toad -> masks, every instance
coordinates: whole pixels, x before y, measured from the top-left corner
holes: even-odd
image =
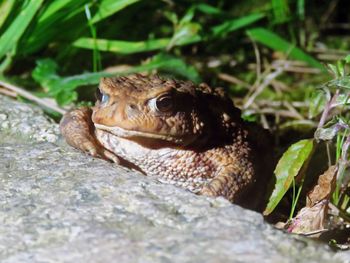
[[[182,187],[192,192],[209,196],[222,196],[231,201],[246,207],[255,208],[262,204],[269,178],[272,174],[270,153],[265,131],[243,121],[239,110],[221,88],[212,88],[205,84],[196,85],[192,82],[161,78],[157,75],[148,76],[137,74],[134,75],[101,79],[98,90],[98,100],[93,108],[84,107],[68,112],[61,120],[60,129],[68,144],[94,156],[103,158],[130,167],[135,167],[147,176],[156,177],[159,181]]]

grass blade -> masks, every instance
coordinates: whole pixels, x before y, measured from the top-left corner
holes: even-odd
[[[271,0],[272,9],[274,18],[274,20],[273,22],[277,24],[283,23],[289,20],[290,18],[290,12],[288,4],[289,3],[285,0]]]
[[[109,16],[114,14],[128,6],[137,2],[141,0],[117,0],[119,1],[111,0],[104,0],[99,3],[99,8],[96,15],[95,14],[91,20],[91,23],[95,23]]]
[[[44,0],[32,0],[22,5],[22,8],[16,18],[11,24],[0,38],[0,60],[8,52],[16,47],[19,40],[29,25],[38,10],[41,6]]]
[[[172,37],[167,46],[167,50],[169,50],[173,47],[175,46],[179,46],[185,43],[193,43],[201,41],[201,36],[200,38],[199,31],[201,30],[201,26],[197,23],[186,23],[179,28],[178,28]]]
[[[321,70],[325,71],[324,66],[318,61],[311,56],[307,54],[299,48],[294,45],[271,31],[263,28],[255,28],[247,31],[247,34],[254,40],[274,50],[283,52],[287,54],[290,58],[303,61],[312,66]]]
[[[213,27],[212,30],[213,36],[216,37],[224,35],[228,33],[239,29],[247,26],[265,17],[265,14],[259,13],[255,13],[257,14],[252,14],[242,17],[230,20],[228,20],[221,24]]]
[[[210,15],[220,15],[224,12],[222,10],[216,7],[209,5],[205,3],[194,4],[194,8],[202,12],[203,13]]]
[[[143,65],[134,68],[130,71],[125,73],[130,73],[147,71],[151,71],[155,69],[171,73],[184,78],[191,80],[196,83],[202,82],[200,76],[196,69],[192,66],[188,65],[181,59],[164,53],[160,53],[152,58],[149,62]]]
[[[62,12],[63,10],[70,11],[71,11],[72,8],[76,8],[79,6],[83,6],[84,2],[80,1],[80,3],[78,4],[74,1],[76,0],[61,0],[59,1],[51,1],[47,7],[42,13],[39,18],[39,22],[43,22],[47,23],[57,12]],[[67,13],[69,14],[72,12],[65,12],[66,14],[64,14],[65,18],[67,16]]]
[[[15,0],[4,0],[0,1],[0,30],[6,20],[8,16],[11,12],[14,6],[15,2]]]
[[[305,0],[298,0],[297,3],[297,13],[300,20],[304,20],[305,18]]]
[[[117,53],[122,54],[130,54],[144,52],[152,51],[167,48],[171,40],[170,38],[152,39],[145,41],[134,42],[128,41],[112,40],[102,39],[84,38],[80,38],[74,42],[73,46],[81,48],[89,49],[93,50],[96,48],[100,51],[104,51]],[[199,36],[196,36],[188,38],[180,39],[176,42],[176,46],[185,45],[197,42],[201,40]]]
[[[88,0],[83,0],[79,1],[73,0],[62,0],[58,1],[52,1],[48,3],[43,11],[40,15],[35,22],[31,31],[25,34],[25,38],[21,43],[22,52],[25,54],[30,54],[36,51],[50,43],[54,38],[57,42],[58,35],[60,38],[64,37],[69,38],[69,31],[72,30],[80,31],[80,29],[86,26],[84,23],[77,24],[72,27],[68,21],[74,17],[78,14],[84,12],[84,4],[88,2]],[[60,34],[65,31],[64,35]]]
[[[166,48],[170,40],[169,38],[149,40],[145,41],[135,42],[124,41],[114,40],[98,39],[94,40],[93,38],[80,38],[74,42],[73,46],[81,48],[92,49],[96,48],[100,51],[105,51],[117,53],[122,54],[131,54],[136,53],[156,50]]]

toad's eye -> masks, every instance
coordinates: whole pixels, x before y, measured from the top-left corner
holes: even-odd
[[[109,99],[109,95],[108,95],[104,93],[102,93],[101,103],[104,104],[108,103]]]
[[[102,103],[100,104],[104,104],[108,102],[109,100],[109,95],[107,95],[107,94],[100,91],[100,89],[97,89],[96,91],[96,95],[95,93],[97,100],[98,100]]]
[[[101,91],[99,91],[101,90],[97,88],[95,92],[95,98],[100,101],[101,101],[102,95]]]
[[[157,111],[162,112],[167,112],[173,109],[173,99],[171,95],[167,94],[166,94],[153,99],[149,101],[151,108],[152,108]]]

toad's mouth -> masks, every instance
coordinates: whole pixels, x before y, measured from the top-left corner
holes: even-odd
[[[182,144],[187,142],[189,140],[184,137],[177,137],[169,135],[158,134],[139,131],[127,130],[116,126],[112,127],[99,124],[93,124],[96,128],[101,130],[106,131],[118,137],[135,140],[139,141],[140,140],[148,140],[146,139],[160,140],[178,144]]]

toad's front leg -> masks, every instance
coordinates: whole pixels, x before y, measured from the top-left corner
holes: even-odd
[[[99,143],[95,136],[94,127],[93,123],[91,119],[92,111],[89,107],[83,107],[69,112],[64,115],[60,123],[60,130],[69,145],[88,153],[93,156],[98,157],[118,163],[121,162],[117,156],[106,149]]]

